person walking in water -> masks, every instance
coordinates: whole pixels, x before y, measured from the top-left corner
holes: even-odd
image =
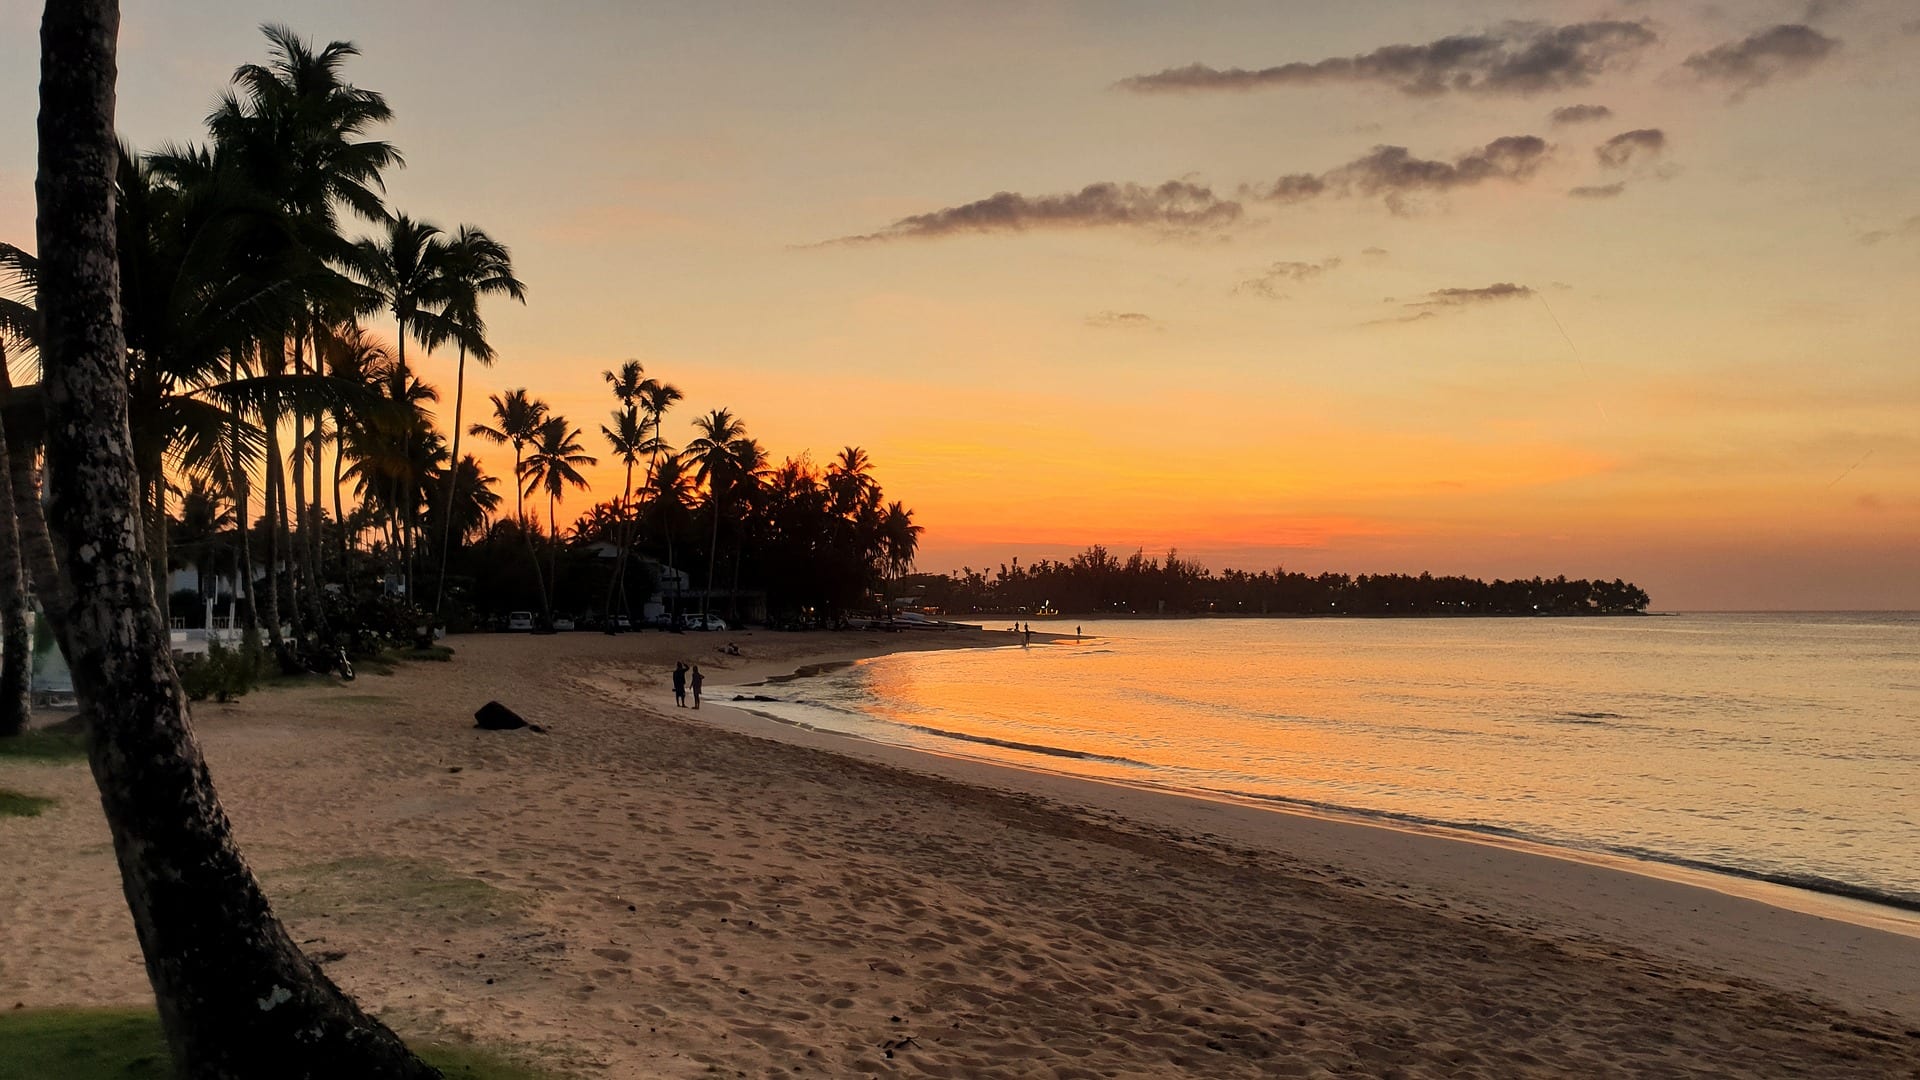
[[[686,703],[687,675],[688,668],[685,662],[678,662],[672,673],[672,685],[676,706],[684,707]]]
[[[693,706],[696,710],[700,708],[701,695],[704,678],[698,666],[693,665],[690,676]]]

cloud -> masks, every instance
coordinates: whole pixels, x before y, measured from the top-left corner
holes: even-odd
[[[1808,0],[1803,16],[1803,21],[1807,23],[1819,22],[1854,7],[1854,0]]]
[[[1628,63],[1659,38],[1645,23],[1629,21],[1594,21],[1557,27],[1520,22],[1486,33],[1453,35],[1424,44],[1391,44],[1360,55],[1290,63],[1256,70],[1215,68],[1198,63],[1121,80],[1118,87],[1140,92],[1244,90],[1272,87],[1336,84],[1382,84],[1416,97],[1456,92],[1523,95],[1585,86],[1608,69]]]
[[[1611,184],[1574,187],[1567,193],[1571,196],[1578,198],[1603,199],[1616,197],[1623,193],[1626,186],[1625,182],[1616,182]]]
[[[1103,311],[1086,317],[1085,322],[1089,327],[1108,329],[1128,329],[1143,330],[1160,328],[1157,322],[1149,315],[1139,312],[1125,312]]]
[[[1550,113],[1550,122],[1556,125],[1564,125],[1596,121],[1611,118],[1614,112],[1607,106],[1603,105],[1578,104],[1556,108]]]
[[[1915,215],[1892,227],[1873,230],[1859,234],[1857,238],[1860,243],[1871,246],[1892,238],[1914,235],[1920,235],[1920,215]]]
[[[1438,289],[1425,294],[1423,299],[1402,303],[1403,313],[1391,318],[1371,321],[1368,325],[1410,323],[1438,318],[1447,313],[1486,304],[1529,297],[1536,293],[1531,287],[1507,282],[1498,282],[1487,286],[1467,288],[1459,287]],[[1390,296],[1386,302],[1395,302]]]
[[[1361,256],[1371,259],[1379,259],[1387,257],[1390,253],[1387,249],[1376,246],[1371,246],[1361,250]]]
[[[1781,24],[1753,34],[1739,41],[1727,43],[1688,57],[1683,64],[1702,80],[1732,84],[1737,94],[1760,87],[1776,79],[1804,75],[1839,47],[1840,42],[1804,24]]]
[[[1428,293],[1424,300],[1408,303],[1406,307],[1420,309],[1454,308],[1532,296],[1535,292],[1531,287],[1505,282],[1499,282],[1484,287],[1472,288],[1444,288]]]
[[[1400,199],[1409,194],[1439,193],[1496,179],[1517,182],[1530,178],[1550,153],[1550,145],[1536,135],[1504,136],[1449,161],[1417,158],[1401,146],[1377,146],[1358,159],[1322,174],[1294,174],[1283,176],[1266,188],[1252,191],[1256,197],[1282,203],[1298,202],[1329,193],[1343,195],[1386,196],[1389,207],[1400,213],[1405,208]]]
[[[1266,268],[1235,287],[1234,293],[1246,292],[1274,299],[1288,299],[1287,295],[1281,291],[1283,284],[1307,282],[1339,267],[1343,261],[1337,257],[1330,257],[1318,262],[1290,261],[1273,262]]]
[[[1649,128],[1632,130],[1615,135],[1595,148],[1595,154],[1602,166],[1609,169],[1620,169],[1635,163],[1659,157],[1666,150],[1667,138],[1662,130]]]
[[[841,238],[837,243],[859,243],[922,237],[928,238],[967,233],[1018,232],[1033,228],[1133,227],[1179,232],[1223,227],[1239,219],[1243,207],[1236,201],[1218,198],[1209,187],[1185,181],[1169,181],[1154,188],[1130,183],[1095,182],[1075,193],[1032,197],[1005,191],[974,202],[902,218],[874,233]]]

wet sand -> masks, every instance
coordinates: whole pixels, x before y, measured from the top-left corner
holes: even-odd
[[[405,664],[394,675],[260,692],[231,707],[201,706],[195,719],[239,840],[295,935],[335,979],[402,1028],[514,1044],[581,1075],[618,1077],[919,1075],[956,1077],[1553,1076],[1920,1076],[1920,939],[1664,880],[1511,848],[1103,785],[798,731],[709,703],[698,713],[673,708],[666,678],[676,657],[700,662],[714,686],[895,648],[1008,642],[1001,633],[476,636],[454,640],[454,662]],[[0,1005],[137,1004],[149,995],[86,766],[4,763],[0,785],[62,800],[40,819],[0,818]],[[495,697],[551,729],[548,734],[472,730],[471,711]],[[714,651],[731,638],[742,658]]]

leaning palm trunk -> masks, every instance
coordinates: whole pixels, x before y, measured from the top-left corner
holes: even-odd
[[[709,555],[709,569],[705,591],[702,598],[701,612],[703,616],[709,613],[715,572],[721,505],[721,501],[716,491],[713,508],[713,524]]]
[[[625,573],[629,550],[634,530],[634,519],[632,509],[632,461],[628,460],[626,465],[620,525],[620,537],[617,544],[617,563],[610,581],[605,606],[608,617],[608,625],[611,626],[616,594],[620,602],[619,611],[630,615],[630,608],[625,589]]]
[[[118,10],[115,0],[49,0],[43,24],[38,192],[48,458],[49,520],[69,571],[73,683],[89,717],[88,748],[130,909],[176,1070],[197,1080],[237,1080],[244,1077],[359,1077],[405,1080],[438,1076],[337,989],[289,939],[236,847],[194,736],[141,551],[137,470],[128,432],[126,354],[121,326],[112,181],[114,175],[113,88]]]
[[[466,348],[464,340],[460,346],[456,374],[456,391],[446,498],[444,502],[444,518],[441,542],[440,563],[432,621],[438,624],[445,596],[447,571],[452,548],[454,507],[458,484],[460,456],[459,451],[462,428],[462,415]]]
[[[270,644],[278,651],[284,644],[281,627],[278,564],[280,560],[278,518],[275,507],[276,481],[278,476],[277,439],[274,434],[278,418],[269,406],[263,412],[263,427],[266,433],[267,451],[263,475],[263,516],[266,534],[264,555],[266,579],[263,616],[266,622]]]
[[[0,511],[0,737],[21,734],[30,716],[31,636],[28,621],[29,604],[21,555],[20,534],[12,508],[14,504],[11,480],[10,458],[6,446],[4,426],[0,421],[0,455],[7,457],[6,468],[0,468]]]
[[[241,452],[240,420],[237,409],[232,415],[231,432],[231,458],[228,468],[231,497],[234,501],[239,543],[238,567],[242,583],[242,591],[247,609],[246,625],[255,630],[259,629],[260,615],[257,599],[250,540],[249,511],[249,483]],[[239,350],[229,352],[229,381],[237,381],[239,369]]]

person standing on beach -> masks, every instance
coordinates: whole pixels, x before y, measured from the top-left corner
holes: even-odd
[[[672,674],[672,684],[676,705],[684,708],[686,701],[687,665],[683,662],[678,662]]]
[[[691,670],[691,683],[693,706],[696,710],[700,708],[701,695],[704,678],[698,666],[694,665]]]

